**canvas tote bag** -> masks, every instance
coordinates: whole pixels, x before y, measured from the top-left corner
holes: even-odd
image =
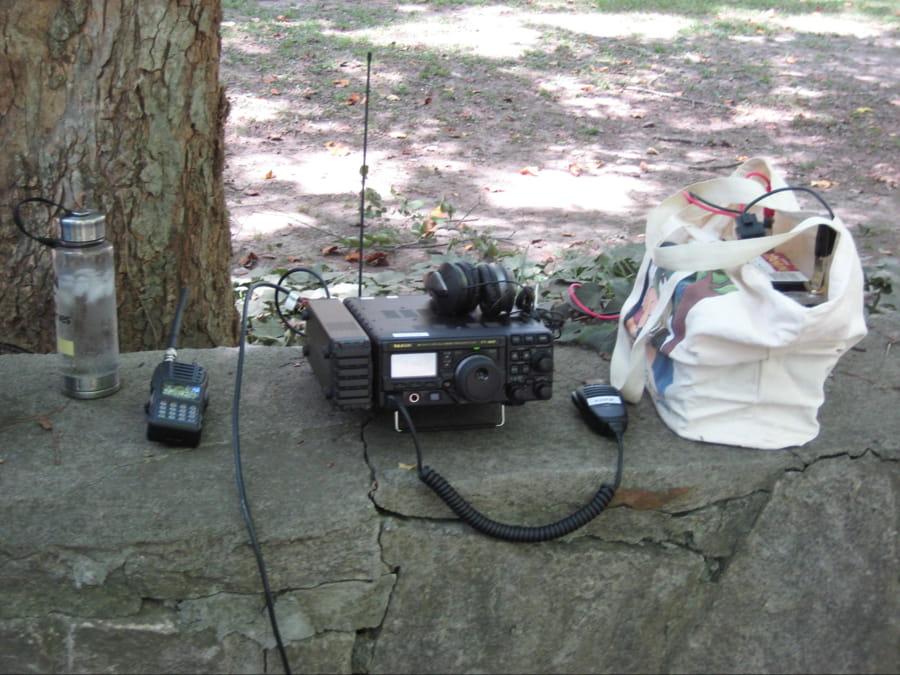
[[[818,410],[824,399],[824,382],[842,354],[866,335],[861,264],[850,231],[827,208],[801,211],[795,190],[774,191],[787,187],[765,158],[746,161],[732,176],[697,183],[673,195],[649,214],[646,226],[646,251],[634,286],[621,311],[616,344],[612,358],[610,380],[630,403],[639,401],[646,387],[662,420],[679,436],[700,441],[765,449],[802,445],[818,435]],[[804,293],[791,295],[773,286],[772,276],[795,273],[774,271],[761,261],[772,256],[789,262],[808,279],[824,270],[824,292],[811,307],[797,300],[814,296]],[[712,213],[698,199],[736,211],[772,190],[772,194],[749,211],[773,217],[769,235],[735,239],[735,218],[726,213]],[[833,232],[835,239],[830,256],[816,260],[817,237]]]

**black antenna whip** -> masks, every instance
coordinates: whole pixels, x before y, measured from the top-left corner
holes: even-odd
[[[363,162],[360,170],[362,181],[360,196],[359,250],[358,289],[358,297],[362,296],[363,273],[364,259],[364,230],[365,208],[366,179],[368,174],[367,157],[368,120],[369,114],[370,79],[371,75],[372,52],[367,52],[367,65],[366,82],[364,102],[364,126],[363,149]]]
[[[165,355],[164,360],[173,363],[177,355],[177,347],[183,314],[189,293],[188,287],[184,287],[182,290],[171,328],[169,341]]]

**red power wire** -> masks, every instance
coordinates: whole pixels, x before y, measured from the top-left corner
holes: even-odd
[[[583,285],[579,283],[572,283],[568,290],[570,299],[576,306],[579,310],[591,317],[604,320],[616,320],[621,316],[618,314],[599,314],[594,312],[584,305],[577,297],[575,293],[575,289]]]
[[[750,172],[744,178],[751,178],[755,177],[762,178],[766,188],[766,192],[771,192],[771,182],[768,176],[760,172]],[[774,218],[775,210],[767,207],[763,209],[764,217],[768,223]]]
[[[724,207],[718,206],[701,198],[690,191],[686,191],[682,194],[688,203],[699,207],[709,212],[716,214],[730,216],[740,215],[740,211],[727,209]],[[746,174],[745,178],[751,178],[756,177],[760,178],[764,181],[767,192],[771,192],[771,183],[769,178],[764,174],[760,172],[751,172]],[[774,218],[774,209],[768,208],[764,208],[764,215],[766,219],[770,219]]]

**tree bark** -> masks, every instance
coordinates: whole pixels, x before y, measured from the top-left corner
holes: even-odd
[[[191,289],[179,346],[235,345],[238,330],[230,277],[231,243],[222,183],[224,131],[227,104],[219,78],[221,0],[20,0],[0,3],[0,144],[0,207],[9,207],[0,221],[0,249],[6,253],[0,269],[0,341],[28,351],[50,351],[55,347],[51,255],[47,248],[25,237],[14,227],[10,208],[25,197],[42,196],[72,208],[90,208],[106,213],[107,238],[116,246],[116,287],[121,351],[164,348],[182,287]],[[29,204],[23,212],[31,230],[42,236],[55,236],[50,209]]]

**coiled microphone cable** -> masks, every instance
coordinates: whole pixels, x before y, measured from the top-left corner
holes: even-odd
[[[603,483],[590,501],[575,512],[553,523],[537,526],[525,526],[505,524],[487,517],[472,506],[435,470],[423,464],[421,448],[411,415],[400,399],[392,395],[387,396],[387,401],[394,406],[403,417],[411,433],[417,457],[417,469],[420,480],[430,487],[458,517],[476,530],[491,537],[508,541],[531,543],[552,540],[573,532],[591,521],[608,506],[621,482],[624,450],[623,437],[627,424],[627,414],[619,392],[609,385],[587,385],[572,393],[572,399],[592,427],[604,435],[616,437],[618,447],[616,472],[613,484]]]

